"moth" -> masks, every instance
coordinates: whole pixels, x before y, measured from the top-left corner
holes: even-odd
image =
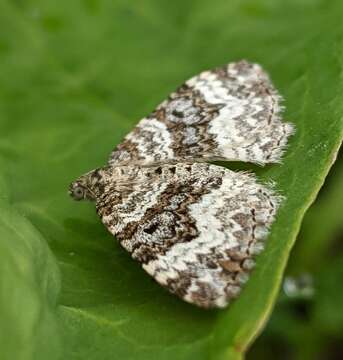
[[[189,303],[205,308],[225,307],[238,296],[255,263],[254,258],[261,251],[281,200],[271,186],[259,183],[252,173],[236,172],[207,162],[219,160],[251,162],[261,165],[280,162],[288,138],[293,132],[292,124],[281,121],[281,97],[273,86],[266,72],[257,64],[241,61],[200,73],[183,84],[135,127],[113,151],[106,166],[93,170],[80,177],[70,185],[69,192],[75,200],[91,200],[95,202],[97,212],[103,223],[119,242],[159,284]]]

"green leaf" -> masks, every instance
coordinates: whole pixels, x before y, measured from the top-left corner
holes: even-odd
[[[330,172],[330,177],[325,181],[325,186],[321,192],[319,197],[306,214],[302,226],[298,241],[293,252],[296,256],[291,258],[288,268],[290,273],[311,272],[318,272],[318,263],[322,266],[328,266],[323,264],[324,260],[330,262],[332,259],[331,253],[338,234],[342,233],[343,227],[342,217],[343,209],[343,190],[342,186],[343,180],[343,164],[341,160],[338,160]]]
[[[286,270],[287,276],[296,279],[305,274],[309,275],[313,280],[312,288],[315,296],[306,296],[288,297],[284,292],[280,292],[277,304],[266,329],[248,353],[248,358],[254,359],[276,358],[281,352],[285,358],[299,359],[303,360],[320,358],[322,354],[340,354],[340,345],[343,339],[343,315],[340,309],[343,299],[343,291],[338,285],[342,276],[343,253],[340,249],[342,229],[343,193],[342,183],[343,179],[343,164],[339,156],[337,161],[330,171],[316,201],[307,212],[304,218],[299,235]]]
[[[58,359],[61,352],[60,337],[58,326],[54,313],[56,309],[56,298],[60,288],[60,275],[55,261],[41,236],[26,219],[11,208],[5,198],[3,192],[5,185],[1,181],[0,188],[0,210],[1,214],[0,223],[0,259],[0,311],[1,317],[0,336],[1,358],[5,360],[9,359],[25,360],[41,358]]]
[[[0,331],[20,339],[20,343],[5,342],[8,359],[46,359],[50,349],[49,357],[73,359],[239,359],[263,327],[272,309],[287,260],[305,212],[316,196],[334,160],[343,135],[342,24],[340,16],[343,6],[339,0],[261,1],[192,0],[188,1],[145,0],[133,3],[120,0],[38,1],[4,1],[0,2],[0,156],[5,185],[0,190],[6,199],[1,202],[1,245],[0,262],[6,269],[0,272],[1,286]],[[105,163],[109,152],[143,115],[147,113],[181,82],[199,71],[242,58],[260,63],[270,74],[276,86],[285,97],[286,117],[297,125],[297,133],[291,140],[283,164],[254,169],[261,179],[275,181],[279,190],[286,198],[270,234],[266,250],[259,256],[257,267],[239,299],[225,311],[205,311],[184,303],[170,295],[151,280],[105,230],[96,215],[93,204],[72,203],[66,192],[69,182],[81,174]],[[58,285],[56,266],[46,245],[52,250],[62,276],[62,288],[55,308]]]

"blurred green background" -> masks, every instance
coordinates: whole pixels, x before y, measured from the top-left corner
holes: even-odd
[[[287,118],[297,123],[298,130],[286,155],[290,160],[286,169],[279,165],[254,170],[265,179],[276,178],[281,189],[288,189],[295,216],[300,212],[293,197],[300,196],[289,182],[301,184],[303,168],[308,182],[301,189],[316,193],[308,178],[319,184],[323,181],[336,134],[335,120],[342,117],[343,7],[341,0],[187,0],[183,1],[151,0],[134,1],[120,0],[0,0],[0,241],[0,267],[0,360],[2,349],[9,349],[3,360],[78,359],[232,359],[226,354],[214,358],[206,353],[216,354],[218,332],[223,333],[220,344],[235,343],[245,337],[244,326],[235,332],[235,324],[228,316],[216,330],[217,315],[192,308],[161,291],[114,242],[96,218],[93,208],[69,202],[65,190],[71,180],[93,167],[102,165],[111,149],[135,124],[184,80],[202,70],[243,58],[261,63],[272,75],[272,79],[285,97]],[[286,282],[280,292],[273,314],[264,331],[249,350],[247,359],[343,359],[343,254],[342,250],[343,198],[343,166],[341,156],[332,169],[318,198],[306,215],[286,271]],[[276,247],[279,239],[285,260],[293,240],[285,238],[297,227],[281,228],[286,221],[279,223],[279,232],[271,242]],[[245,316],[253,302],[250,298],[247,306],[234,304],[228,311],[237,315],[234,320],[258,327],[260,323]],[[261,319],[267,312],[255,308],[257,320]],[[304,152],[305,163],[291,151]],[[256,280],[263,281],[263,268]],[[271,245],[269,255],[278,252]]]

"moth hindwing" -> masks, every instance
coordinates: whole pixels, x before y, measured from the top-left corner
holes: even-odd
[[[280,98],[266,74],[259,65],[242,61],[209,71],[204,72],[188,81],[173,93],[148,116],[140,121],[136,127],[112,153],[108,165],[85,174],[71,184],[70,191],[75,200],[90,199],[95,201],[98,214],[106,227],[155,280],[170,291],[186,301],[205,308],[225,306],[238,295],[255,263],[254,258],[261,250],[281,200],[269,186],[259,184],[252,174],[231,171],[222,167],[205,163],[210,160],[235,160],[259,163],[279,162],[289,135],[293,132],[293,126],[280,120]]]

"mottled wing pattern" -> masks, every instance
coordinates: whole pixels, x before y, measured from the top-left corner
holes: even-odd
[[[145,167],[131,166],[109,167],[101,173],[101,190],[96,200],[97,211],[105,225],[132,257],[142,263],[143,268],[163,286],[186,301],[202,307],[223,307],[236,297],[254,264],[254,255],[260,252],[269,227],[273,220],[280,200],[270,189],[257,183],[253,175],[231,171],[221,167],[204,163],[180,164]]]
[[[242,61],[235,63],[231,63],[223,67],[204,72],[190,79],[158,106],[156,110],[147,117],[142,119],[135,128],[112,153],[108,164],[112,165],[130,163],[142,164],[179,162],[189,159],[196,161],[219,160],[244,161],[262,164],[280,161],[288,137],[293,131],[292,125],[281,121],[280,113],[282,109],[280,105],[281,98],[273,86],[268,76],[259,65]]]

